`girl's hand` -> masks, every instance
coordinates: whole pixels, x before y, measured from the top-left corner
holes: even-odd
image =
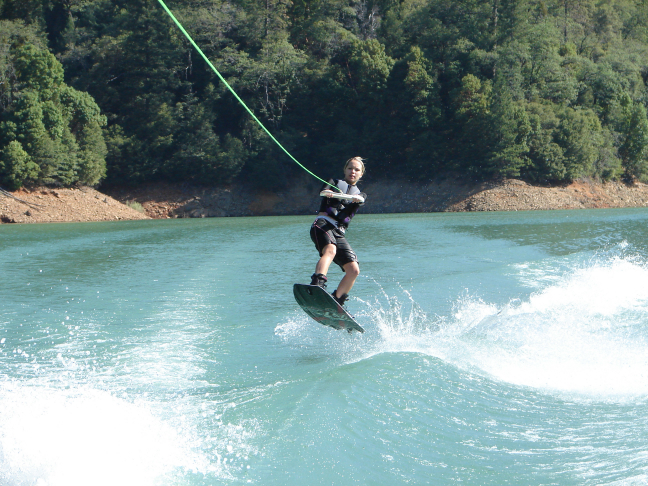
[[[322,190],[324,191],[320,192],[320,196],[329,198],[333,196],[335,193],[334,191],[330,190],[326,189],[328,190]]]
[[[355,203],[364,203],[364,199],[362,197],[358,196],[354,196],[352,199],[352,202]]]

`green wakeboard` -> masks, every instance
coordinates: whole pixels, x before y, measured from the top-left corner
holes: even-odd
[[[298,284],[294,284],[293,290],[296,301],[305,312],[316,321],[324,325],[329,326],[337,330],[345,329],[349,332],[356,331],[364,333],[364,330],[346,310],[327,292],[322,288],[318,286]]]

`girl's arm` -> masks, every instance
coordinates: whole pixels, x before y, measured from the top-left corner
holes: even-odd
[[[361,204],[364,203],[365,198],[364,194],[359,194],[351,195],[338,193],[331,190],[324,190],[320,192],[320,196],[329,198],[333,198],[338,199],[349,202]]]

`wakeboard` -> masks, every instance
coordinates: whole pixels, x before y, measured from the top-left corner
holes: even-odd
[[[363,333],[365,331],[345,309],[325,290],[321,287],[312,285],[294,284],[293,290],[296,301],[307,314],[316,321],[324,325],[329,326],[337,330],[345,329],[349,332],[356,331]]]

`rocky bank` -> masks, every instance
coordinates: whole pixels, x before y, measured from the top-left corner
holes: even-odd
[[[83,187],[71,189],[55,189],[40,187],[29,189],[23,189],[10,193],[0,192],[0,223],[30,223],[63,222],[110,221],[144,219],[150,219],[145,213],[136,210],[109,196],[89,187]]]
[[[275,192],[254,190],[245,186],[234,186],[216,189],[186,185],[150,184],[135,188],[110,189],[106,194],[87,187],[69,189],[33,188],[0,195],[0,223],[107,221],[159,218],[285,215],[312,215],[317,207],[319,184],[306,181],[289,189]],[[582,180],[566,185],[542,186],[511,179],[503,181],[478,184],[464,184],[451,181],[442,181],[424,184],[391,182],[367,182],[361,187],[369,196],[362,213],[434,212],[457,211],[507,211],[638,207],[648,207],[648,185],[640,183],[626,184],[619,182],[598,183]]]
[[[584,180],[576,181],[570,184],[548,186],[534,185],[518,180],[511,179],[502,181],[477,184],[464,184],[449,180],[429,183],[371,182],[360,184],[369,197],[362,213],[501,211],[641,207],[648,207],[648,185],[640,183],[626,184],[619,182],[598,183]],[[114,191],[110,193],[115,199],[122,201],[136,201],[142,204],[150,217],[203,217],[313,214],[318,206],[318,196],[319,184],[308,181],[301,184],[295,184],[290,190],[268,191],[256,191],[244,186],[214,189],[164,185],[145,186],[135,189]]]

